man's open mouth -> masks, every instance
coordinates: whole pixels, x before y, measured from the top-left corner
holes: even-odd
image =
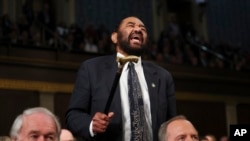
[[[135,42],[133,43],[139,43],[140,45],[143,41],[143,39],[142,34],[134,33],[132,35],[131,33],[130,40],[131,41]]]

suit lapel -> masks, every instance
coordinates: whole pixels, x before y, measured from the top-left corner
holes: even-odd
[[[105,59],[104,66],[104,70],[103,74],[105,77],[107,89],[108,90],[107,94],[110,95],[110,94],[114,81],[118,67],[118,65],[116,61],[116,54],[110,56]],[[121,121],[121,102],[119,88],[119,82],[117,82],[117,86],[115,92],[111,105],[111,107],[110,111],[116,112],[116,119],[113,120],[117,120]]]
[[[157,92],[159,88],[160,80],[158,73],[154,67],[150,67],[147,62],[142,61],[144,62],[142,62],[145,78],[147,83],[148,89],[150,100],[151,112],[152,124],[152,128],[155,129],[156,125],[156,121],[157,119],[156,114],[157,116],[157,111],[158,107],[157,106],[158,92]]]
[[[103,75],[105,76],[106,84],[108,88],[109,92],[110,91],[113,84],[113,82],[115,78],[116,73],[118,66],[116,62],[116,55],[112,55],[106,58],[108,59],[105,59],[104,66],[104,70]]]

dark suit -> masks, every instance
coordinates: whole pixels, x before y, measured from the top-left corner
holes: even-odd
[[[89,132],[89,126],[93,116],[97,112],[103,112],[110,92],[115,75],[117,70],[116,55],[112,55],[108,56],[103,56],[88,60],[81,64],[77,77],[74,90],[71,98],[68,110],[66,114],[66,124],[71,131],[77,136],[81,136],[87,139],[91,139]],[[174,83],[172,77],[169,72],[162,68],[149,62],[143,61],[142,60],[142,64],[148,88],[150,100],[153,135],[154,141],[158,141],[158,130],[160,126],[163,122],[176,115],[176,101],[174,93]],[[105,133],[97,135],[96,140],[109,141],[122,141],[122,120],[120,92],[119,93],[119,86],[116,90],[114,98],[110,108],[110,111],[114,112],[114,116],[111,120],[109,125]]]

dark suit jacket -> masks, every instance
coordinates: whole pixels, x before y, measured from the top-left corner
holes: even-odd
[[[113,83],[118,66],[116,62],[116,53],[115,55],[103,56],[88,60],[82,63],[78,73],[74,89],[66,115],[66,123],[67,127],[72,131],[74,135],[83,137],[88,140],[91,140],[89,132],[89,128],[92,118],[96,112],[103,112]],[[166,70],[150,62],[142,61],[142,64],[145,76],[146,81],[148,85],[149,96],[150,98],[151,112],[153,135],[154,141],[158,141],[158,131],[161,124],[170,118],[176,115],[176,101],[175,96],[174,83],[171,74]],[[119,85],[118,85],[109,111],[114,112],[114,116],[111,121],[105,133],[99,134],[95,137],[95,140],[102,141],[122,141],[122,123],[121,102],[119,89]]]

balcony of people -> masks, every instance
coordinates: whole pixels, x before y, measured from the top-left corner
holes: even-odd
[[[103,25],[96,27],[90,24],[84,29],[80,28],[80,26],[76,24],[66,25],[65,21],[60,21],[57,23],[47,16],[41,13],[34,14],[28,14],[24,12],[16,22],[12,21],[7,14],[1,16],[0,38],[1,52],[1,56],[11,53],[3,50],[8,50],[10,51],[16,48],[20,49],[21,48],[52,51],[55,53],[61,52],[71,54],[79,54],[83,56],[89,54],[98,55],[111,54],[114,50],[110,38],[110,31]],[[173,66],[174,65],[180,66],[195,67],[218,69],[228,69],[238,71],[250,71],[250,53],[239,46],[234,46],[228,43],[214,44],[210,41],[205,40],[205,38],[197,35],[195,30],[191,24],[180,25],[173,23],[168,23],[168,27],[161,32],[158,39],[149,39],[148,46],[143,57],[148,60],[154,61],[163,65]]]

